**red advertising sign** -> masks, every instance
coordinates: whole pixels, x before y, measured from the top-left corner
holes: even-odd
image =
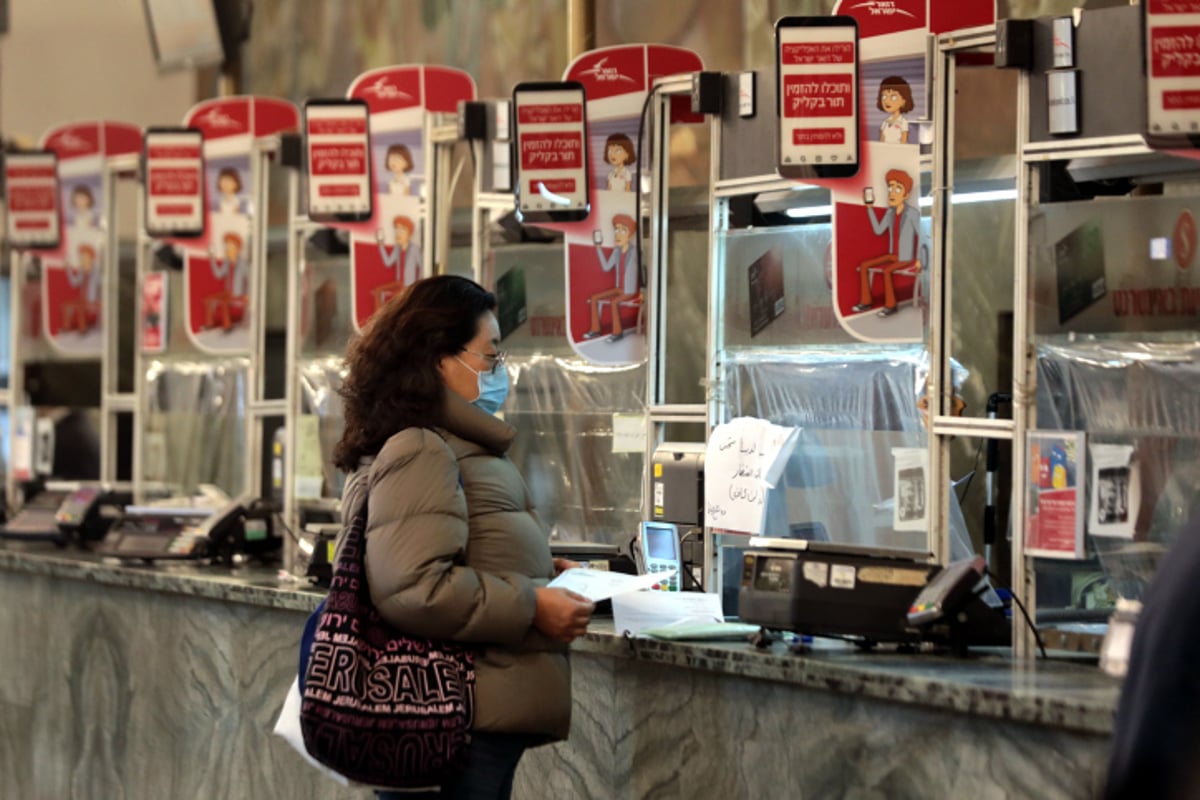
[[[843,17],[838,20],[816,20],[830,24],[814,25],[812,20],[788,18],[780,20],[776,29],[778,48],[778,110],[780,118],[779,172],[786,177],[798,177],[808,168],[835,168],[852,175],[858,160],[858,71],[854,22]]]
[[[200,235],[204,229],[203,135],[197,130],[179,129],[151,129],[146,132],[144,150],[145,178],[145,228],[151,236],[177,236]]]
[[[8,196],[8,238],[11,245],[18,248],[34,248],[57,247],[60,236],[58,198],[57,159],[53,152],[11,153],[5,156],[5,171]]]
[[[358,220],[369,218],[372,206],[368,130],[368,107],[363,101],[310,101],[305,107],[307,157],[308,215],[317,220],[343,219]]]
[[[1153,28],[1150,32],[1150,41],[1148,54],[1151,59],[1151,76],[1156,77],[1200,76],[1200,26],[1173,26]]]
[[[1200,0],[1152,0],[1146,6],[1146,37],[1144,51],[1146,60],[1148,115],[1148,130],[1153,135],[1179,135],[1200,133]]]
[[[384,67],[361,74],[350,85],[346,97],[365,102],[367,110],[369,181],[363,184],[331,178],[322,182],[326,188],[318,190],[317,203],[340,196],[358,199],[361,195],[338,195],[333,193],[354,191],[351,186],[366,186],[371,204],[366,215],[345,216],[324,223],[350,232],[352,322],[359,331],[379,308],[426,273],[427,201],[432,200],[429,184],[432,164],[425,139],[425,122],[430,112],[455,112],[460,101],[475,99],[475,84],[468,73],[452,68],[416,64]]]
[[[519,180],[518,205],[521,213],[539,221],[548,221],[557,213],[585,215],[588,205],[585,141],[584,90],[580,84],[563,83],[559,84],[519,84],[514,91]]]
[[[1200,14],[1200,0],[1148,0],[1148,11],[1152,14],[1176,15],[1183,14]]]
[[[854,111],[854,83],[852,75],[800,74],[784,75],[784,115],[789,118],[806,117],[836,117],[851,116]],[[844,134],[840,141],[844,142]]]
[[[143,280],[142,305],[142,351],[148,353],[160,353],[165,350],[167,325],[167,273],[160,271],[146,273]]]

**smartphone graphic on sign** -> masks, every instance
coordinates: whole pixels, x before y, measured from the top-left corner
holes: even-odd
[[[204,233],[205,203],[203,135],[200,130],[188,128],[149,128],[143,138],[142,167],[145,194],[144,211],[144,226],[147,234],[153,237],[197,237]]]
[[[317,222],[357,222],[371,219],[373,211],[368,106],[362,99],[316,99],[305,102],[304,117],[308,217]]]
[[[587,219],[590,208],[590,187],[586,116],[586,97],[583,85],[576,81],[562,82],[529,82],[517,84],[513,90],[515,189],[518,217],[527,222],[573,222]]]
[[[851,16],[827,17],[783,17],[775,25],[777,80],[778,141],[777,170],[781,176],[792,179],[853,177],[859,168],[858,39],[857,23]]]
[[[16,248],[54,248],[60,245],[60,226],[59,187],[56,155],[53,151],[10,152],[3,156],[7,197],[7,235],[9,245]]]

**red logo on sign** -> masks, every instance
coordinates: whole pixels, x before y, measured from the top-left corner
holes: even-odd
[[[230,131],[239,130],[243,130],[248,126],[228,114],[225,110],[218,108],[213,108],[196,118],[196,121],[208,128],[216,130],[225,130]]]
[[[381,76],[371,84],[359,90],[360,94],[371,96],[383,101],[395,102],[410,101],[414,99],[412,95],[391,84],[386,76]]]
[[[1180,213],[1175,225],[1172,240],[1172,244],[1175,260],[1179,268],[1185,270],[1190,267],[1195,254],[1197,233],[1195,221],[1190,211],[1185,209]]]
[[[645,91],[646,73],[646,52],[644,46],[625,46],[600,51],[580,57],[568,70],[567,80],[577,80],[584,84],[589,101],[631,93]]]
[[[67,159],[96,154],[100,152],[100,138],[98,126],[91,124],[83,124],[60,129],[50,134],[46,139],[46,148],[54,151],[63,159]]]

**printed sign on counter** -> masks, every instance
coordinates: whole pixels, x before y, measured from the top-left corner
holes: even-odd
[[[738,418],[715,428],[710,436],[705,455],[705,526],[722,531],[755,535],[761,533],[768,492],[775,486],[799,437],[800,429],[780,426],[756,418]]]
[[[1080,432],[1030,432],[1028,444],[1026,554],[1046,558],[1078,559],[1084,557],[1083,489],[1085,474],[1083,465],[1085,433]]]
[[[1145,47],[1149,133],[1159,135],[1200,134],[1200,0],[1145,0]]]
[[[1088,531],[1095,536],[1104,536],[1130,539],[1135,538],[1137,518],[1140,508],[1140,476],[1134,456],[1136,451],[1132,445],[1098,444],[1090,445],[1091,457],[1092,491],[1089,514]]]
[[[57,159],[53,152],[28,152],[5,154],[5,175],[8,203],[8,215],[7,234],[10,245],[17,248],[51,248],[59,246],[60,230],[58,197]]]
[[[147,131],[144,144],[145,197],[145,229],[150,236],[200,236],[204,228],[203,134],[198,130],[180,129],[151,129]]]

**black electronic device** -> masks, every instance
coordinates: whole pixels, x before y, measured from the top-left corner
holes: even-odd
[[[304,161],[306,166],[307,212],[311,219],[318,222],[359,222],[371,219],[373,214],[372,165],[369,135],[369,112],[367,104],[362,99],[309,99],[304,106]]]
[[[550,542],[551,553],[553,557],[562,558],[580,563],[585,566],[625,574],[638,574],[637,566],[629,556],[622,553],[617,545],[592,542],[566,542],[554,540]]]
[[[853,177],[859,170],[858,31],[856,19],[848,16],[782,17],[775,25],[776,63],[776,106],[778,114],[777,169],[781,176],[794,179]]]
[[[154,237],[198,237],[204,233],[206,216],[203,148],[204,142],[203,133],[199,129],[176,127],[151,127],[145,133],[141,158],[144,193],[143,224],[147,235]]]
[[[55,520],[60,531],[63,535],[83,543],[101,540],[119,517],[122,505],[132,501],[132,493],[112,490],[98,485],[82,485],[63,499],[55,514]]]
[[[860,638],[864,643],[913,641],[917,638],[906,623],[905,614],[936,567],[918,559],[911,551],[853,548],[808,540],[786,540],[754,537],[743,557],[738,612],[742,620],[768,628],[808,634]]]
[[[306,526],[305,532],[312,535],[312,551],[304,574],[318,587],[328,588],[331,584],[336,553],[336,539],[343,527],[341,523],[328,522],[326,523],[313,523]]]
[[[743,558],[739,613],[743,620],[769,629],[853,639],[865,647],[880,643],[914,644],[924,642],[950,646],[961,653],[969,645],[1007,645],[1011,639],[1011,626],[1002,608],[987,605],[976,590],[983,577],[983,558],[969,559],[941,569],[915,557],[912,552],[848,546],[809,541],[755,538]]]
[[[220,562],[231,562],[236,555],[268,557],[280,550],[283,541],[274,532],[270,509],[252,498],[241,497],[216,510],[189,506],[130,506],[95,549],[99,555],[126,560],[155,561],[159,560],[210,559]]]
[[[586,96],[583,84],[576,81],[561,82],[525,82],[517,84],[513,91],[513,142],[516,179],[514,189],[518,213],[523,222],[575,222],[587,219],[590,211],[590,185],[586,114]]]
[[[67,537],[60,528],[56,516],[62,504],[72,492],[71,488],[53,489],[38,489],[32,487],[26,491],[28,499],[21,509],[0,527],[0,539],[24,541],[47,541],[62,545],[67,544]]]
[[[982,556],[953,562],[936,574],[915,598],[907,613],[908,624],[916,626],[932,624],[958,611],[984,579],[986,572],[986,564]]]

